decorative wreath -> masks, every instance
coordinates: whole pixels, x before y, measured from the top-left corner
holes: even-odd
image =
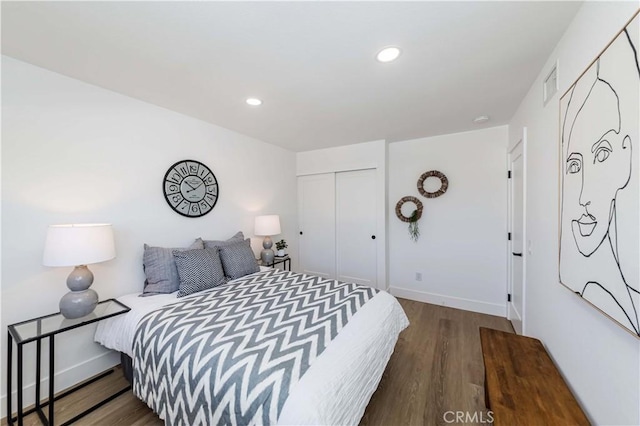
[[[448,187],[448,180],[446,176],[439,171],[433,170],[422,174],[417,183],[417,187],[420,194],[427,198],[435,198],[440,196],[446,192]],[[433,192],[429,192],[425,190],[423,186],[425,180],[430,177],[435,177],[439,179],[441,183],[440,187],[437,191]]]
[[[406,222],[411,222],[412,218],[403,215],[401,210],[403,205],[407,202],[411,202],[415,204],[417,209],[417,213],[415,219],[416,221],[420,219],[422,215],[423,209],[423,205],[421,201],[415,197],[411,196],[406,196],[401,198],[396,205],[395,211],[397,216],[401,221]]]

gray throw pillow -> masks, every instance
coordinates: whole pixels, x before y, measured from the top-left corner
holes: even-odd
[[[180,279],[179,289],[177,297],[181,297],[218,286],[226,282],[220,258],[218,253],[218,249],[198,249],[184,251],[174,250],[173,254]]]
[[[258,272],[260,269],[250,245],[250,239],[246,239],[246,240],[232,244],[222,245],[219,249],[220,257],[225,274],[228,279],[235,279],[253,273]]]
[[[146,277],[144,288],[141,297],[149,296],[157,294],[162,294],[173,293],[179,289],[179,277],[173,255],[174,250],[181,251],[193,249],[204,249],[204,242],[199,238],[187,248],[172,248],[154,247],[144,244],[143,267]]]
[[[204,240],[204,244],[205,248],[210,248],[219,247],[227,245],[233,244],[244,241],[244,236],[242,231],[239,231],[232,237],[227,240],[222,241],[220,240]]]

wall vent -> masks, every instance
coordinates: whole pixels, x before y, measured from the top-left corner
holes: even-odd
[[[547,75],[543,82],[543,105],[547,106],[546,105],[553,96],[559,89],[558,72],[558,62],[556,62],[551,71]]]

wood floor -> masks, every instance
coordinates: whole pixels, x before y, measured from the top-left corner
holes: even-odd
[[[479,412],[486,413],[483,384],[484,371],[479,332],[479,326],[513,332],[510,322],[503,318],[400,299],[411,324],[401,335],[378,388],[366,409],[361,425],[449,425],[443,417],[447,411]],[[447,414],[447,419],[452,421],[454,414]],[[484,413],[482,419],[488,419]]]
[[[366,410],[360,425],[398,426],[403,425],[448,425],[443,416],[448,412],[485,413],[483,382],[484,375],[479,333],[479,326],[513,332],[510,323],[503,318],[399,299],[411,323],[401,336],[381,381]],[[129,391],[74,424],[78,425],[163,425],[162,421]],[[128,384],[118,369],[115,373],[56,402],[56,425],[66,421],[82,410]],[[32,413],[26,418],[25,426],[40,425],[38,417]],[[449,421],[453,414],[447,414]]]

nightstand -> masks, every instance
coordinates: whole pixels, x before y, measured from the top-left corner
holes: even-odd
[[[23,426],[23,417],[36,411],[43,424],[54,425],[54,401],[70,394],[83,387],[100,379],[114,372],[111,369],[59,395],[54,398],[55,336],[62,333],[115,316],[127,313],[131,309],[115,299],[109,299],[99,303],[94,311],[87,316],[75,319],[66,319],[59,313],[44,316],[13,324],[8,326],[7,363],[7,421],[11,426],[17,420],[18,425]],[[36,341],[35,407],[23,413],[23,345]],[[49,401],[41,403],[40,389],[41,385],[41,343],[44,338],[49,338]],[[12,354],[14,339],[17,346],[17,417],[12,417]],[[70,424],[101,406],[107,402],[128,391],[131,387],[126,387],[101,402],[86,410],[64,423],[64,425]],[[48,405],[48,418],[44,415],[43,408]]]
[[[283,268],[287,270],[287,271],[291,271],[291,259],[289,255],[286,255],[281,257],[277,256],[274,257],[274,261],[272,263],[266,264],[265,265],[262,261],[258,261],[261,266],[272,267],[272,269],[275,265],[282,264],[283,264]]]

